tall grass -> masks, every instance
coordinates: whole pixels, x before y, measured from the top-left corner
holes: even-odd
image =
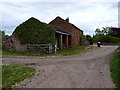
[[[120,90],[120,45],[118,49],[117,47],[117,50],[114,52],[111,63],[110,64],[111,76],[116,86],[117,90]]]

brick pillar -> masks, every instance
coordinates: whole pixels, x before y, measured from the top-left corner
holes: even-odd
[[[59,49],[63,49],[62,48],[63,44],[62,46],[63,42],[62,35],[61,33],[59,36]]]
[[[69,46],[72,46],[72,37],[70,36],[68,37],[69,41]]]
[[[67,49],[68,47],[68,36],[67,34],[65,38],[66,45],[65,45]]]

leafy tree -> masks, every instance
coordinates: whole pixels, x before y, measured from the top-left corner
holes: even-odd
[[[101,31],[98,27],[95,31],[95,34],[98,35],[103,35],[102,29]]]
[[[111,27],[102,27],[101,31],[98,27],[95,31],[95,35],[94,36],[95,42],[100,41],[103,43],[119,43],[120,41],[120,39],[109,35],[111,34],[109,33],[112,33],[112,31]]]
[[[5,35],[5,40],[9,39],[12,35],[8,36],[10,35]]]
[[[5,32],[1,30],[0,31],[1,40],[5,40]]]
[[[93,45],[94,40],[90,35],[86,35],[86,39],[89,41],[90,45]]]
[[[111,27],[102,27],[102,29],[101,31],[98,27],[95,31],[95,34],[98,35],[107,35],[112,32]]]
[[[11,36],[5,34],[5,31],[1,30],[0,31],[1,41],[3,41],[9,39]]]
[[[5,32],[1,30],[0,31],[0,36],[5,35]]]
[[[112,32],[111,27],[102,27],[102,31],[104,35],[107,35]]]

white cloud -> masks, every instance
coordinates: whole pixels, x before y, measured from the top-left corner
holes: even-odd
[[[2,11],[3,27],[4,30],[6,30],[7,34],[11,34],[17,25],[18,25],[29,18],[32,17],[38,18],[40,21],[48,23],[52,20],[57,16],[59,16],[65,19],[68,17],[70,18],[70,22],[72,23],[83,30],[85,34],[90,34],[91,36],[94,32],[96,28],[100,28],[106,26],[113,26],[117,27],[118,19],[117,1],[116,3],[114,2],[76,2],[55,2],[2,2],[3,8],[0,8],[0,11]],[[106,1],[108,0],[104,0]]]
[[[115,1],[111,0],[1,0],[1,2],[119,2],[119,0],[113,0]]]

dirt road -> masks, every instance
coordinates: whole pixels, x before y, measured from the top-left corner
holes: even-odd
[[[97,49],[93,51],[85,53],[80,55],[68,56],[57,56],[39,57],[25,57],[27,56],[22,57],[18,56],[14,57],[4,57],[3,60],[5,62],[13,63],[18,64],[24,64],[29,66],[33,65],[32,66],[36,68],[37,72],[32,78],[24,80],[18,84],[14,85],[18,88],[20,87],[27,88],[115,88],[115,85],[114,85],[110,76],[109,65],[111,57],[113,52],[117,47],[118,46],[102,46],[102,48]]]

